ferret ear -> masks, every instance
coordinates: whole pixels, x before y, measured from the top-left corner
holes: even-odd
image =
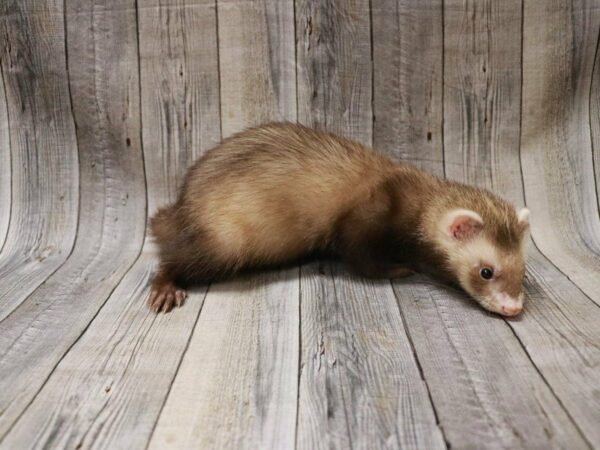
[[[457,209],[449,212],[446,216],[443,224],[446,235],[451,238],[458,241],[463,241],[473,237],[479,234],[483,227],[483,221],[480,215],[471,210],[463,209]]]
[[[518,222],[523,225],[528,226],[529,222],[530,212],[528,208],[521,208],[521,209],[517,211]]]

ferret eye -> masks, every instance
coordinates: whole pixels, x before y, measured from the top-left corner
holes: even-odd
[[[483,279],[488,280],[492,279],[492,278],[494,274],[493,268],[485,267],[480,270],[480,275]]]

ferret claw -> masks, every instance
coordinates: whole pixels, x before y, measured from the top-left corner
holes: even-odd
[[[158,285],[152,288],[147,302],[150,309],[157,314],[161,312],[167,313],[171,311],[174,306],[182,306],[187,295],[185,290],[177,288],[173,283],[168,282],[164,284]]]
[[[184,290],[178,289],[177,289],[175,293],[176,301],[176,306],[180,307],[181,306],[182,306],[187,296],[187,294]]]

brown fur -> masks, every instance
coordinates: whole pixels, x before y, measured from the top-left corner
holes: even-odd
[[[458,281],[444,254],[434,242],[435,227],[440,215],[451,207],[468,208],[478,212],[486,223],[484,233],[504,251],[513,252],[520,243],[522,232],[513,206],[484,190],[442,180],[408,165],[396,163],[356,142],[291,123],[272,123],[244,131],[226,139],[196,162],[189,170],[178,200],[174,205],[160,210],[151,220],[151,229],[160,249],[160,269],[153,283],[152,308],[168,310],[176,303],[175,287],[235,273],[243,269],[289,263],[316,252],[340,257],[357,272],[370,276],[391,276],[409,273],[413,270],[432,271],[450,281]]]

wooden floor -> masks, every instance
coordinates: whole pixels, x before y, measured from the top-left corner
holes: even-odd
[[[600,1],[594,0],[177,0],[1,0],[0,17],[0,448],[4,449],[333,448],[447,448],[566,449],[600,448],[600,56]],[[399,281],[372,281],[351,277],[336,263],[319,262],[196,288],[185,306],[167,315],[152,315],[144,304],[156,260],[146,226],[147,216],[173,198],[188,164],[220,140],[247,125],[283,119],[319,126],[373,145],[380,151],[448,177],[490,188],[532,211],[532,238],[527,266],[525,313],[511,321],[485,312],[466,297],[421,276]]]

